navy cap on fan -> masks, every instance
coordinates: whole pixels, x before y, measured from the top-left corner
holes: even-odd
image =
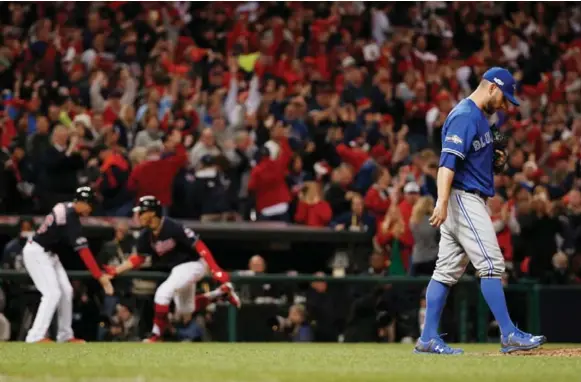
[[[95,200],[95,196],[94,192],[91,187],[85,186],[77,188],[75,195],[74,201],[77,202],[84,202],[92,206],[94,204]]]
[[[151,211],[155,212],[156,216],[162,216],[162,209],[161,204],[158,199],[154,196],[144,196],[139,199],[137,206],[133,207],[133,212],[137,212],[139,214],[146,212]]]

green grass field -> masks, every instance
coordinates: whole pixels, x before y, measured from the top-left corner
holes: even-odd
[[[545,352],[535,356],[499,355],[497,345],[465,345],[466,355],[458,356],[412,355],[410,345],[292,344],[221,344],[217,343],[187,344],[96,343],[90,344],[43,344],[1,343],[0,348],[0,382],[21,381],[140,381],[252,382],[271,381],[355,382],[366,381],[467,381],[471,382],[514,381],[580,381],[581,358],[548,356],[555,345],[545,347]]]

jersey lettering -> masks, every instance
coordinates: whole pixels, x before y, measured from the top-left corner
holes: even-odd
[[[492,143],[492,138],[490,132],[486,132],[485,134],[479,137],[475,140],[473,142],[473,146],[475,151],[478,151],[483,148]]]
[[[159,256],[163,256],[164,255],[168,252],[175,248],[176,244],[175,240],[171,238],[169,239],[155,242],[154,248],[156,252]]]

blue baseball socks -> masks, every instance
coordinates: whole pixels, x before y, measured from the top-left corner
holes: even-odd
[[[420,338],[424,343],[435,337],[438,337],[438,333],[440,318],[445,305],[449,289],[450,288],[446,285],[431,278],[426,293],[426,307],[424,327]]]
[[[447,297],[449,289],[447,285],[432,279],[428,286],[426,294],[426,308],[424,328],[420,337],[422,341],[426,342],[438,336],[438,332],[440,319]],[[509,315],[501,280],[497,278],[483,278],[481,281],[481,291],[499,326],[502,335],[507,335],[517,330]]]
[[[507,335],[515,331],[516,328],[511,319],[508,312],[506,301],[501,280],[497,278],[483,278],[481,281],[481,291],[499,326],[502,335]]]

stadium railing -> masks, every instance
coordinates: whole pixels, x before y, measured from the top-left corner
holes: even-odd
[[[555,318],[555,323],[564,318],[560,312],[563,307],[556,306],[550,307],[565,293],[568,297],[571,308],[579,304],[573,303],[581,298],[581,286],[552,286],[542,285],[530,282],[524,282],[507,286],[505,292],[509,295],[513,294],[513,303],[526,305],[526,325],[522,328],[535,333],[541,333],[541,317],[549,321]],[[463,343],[470,340],[469,331],[475,324],[476,332],[475,339],[479,342],[486,342],[488,335],[488,327],[490,320],[490,315],[487,305],[479,292],[478,280],[472,277],[463,277],[459,282],[457,301],[454,305],[458,319],[458,340]],[[247,276],[233,274],[232,280],[235,284],[268,283],[309,283],[315,281],[321,281],[332,283],[363,284],[361,283],[418,286],[428,285],[429,277],[418,277],[396,276],[386,277],[364,276],[346,276],[342,277],[303,275],[290,276],[285,274],[267,274]],[[134,271],[118,276],[122,278],[138,278],[144,280],[162,280],[167,277],[167,273],[150,271]],[[237,309],[230,307],[228,311],[227,328],[229,341],[236,342],[238,337],[237,330]],[[9,270],[0,270],[0,280],[24,281],[28,279],[28,275],[24,272]],[[92,277],[88,271],[68,271],[70,279],[87,279]],[[569,309],[568,320],[576,321],[579,314],[578,309]],[[471,312],[471,307],[476,302],[476,312]],[[561,341],[572,342],[577,339],[565,339]],[[543,297],[543,292],[548,294]]]

